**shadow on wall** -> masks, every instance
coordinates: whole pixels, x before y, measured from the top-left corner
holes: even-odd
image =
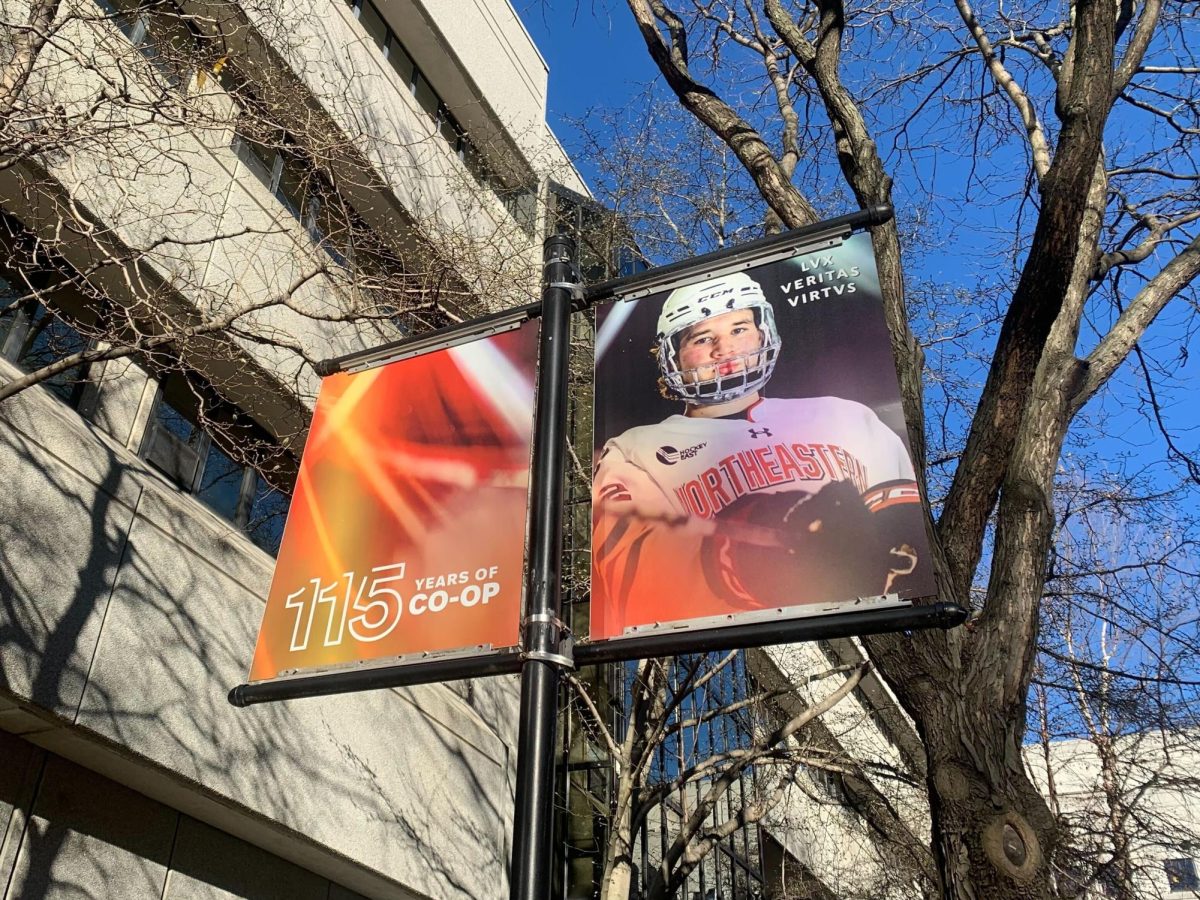
[[[0,804],[32,806],[32,812],[11,880],[8,897],[155,898],[159,900],[212,896],[296,900],[352,900],[358,896],[320,877],[52,754],[48,755],[17,737],[0,734],[0,753],[28,772],[27,784],[20,785],[0,775]]]
[[[244,677],[270,574],[264,563],[187,499],[154,486],[77,423],[29,411],[49,398],[19,395],[0,409],[0,472],[10,489],[0,494],[0,690],[50,711],[68,725],[83,727],[200,786],[199,792],[229,799],[427,894],[472,899],[503,893],[508,850],[505,823],[511,813],[505,749],[495,737],[486,745],[446,726],[412,704],[440,710],[457,702],[440,686],[410,691],[408,704],[396,691],[232,709],[225,700],[227,689]],[[51,885],[60,870],[79,884],[78,859],[62,860],[64,828],[30,827],[22,851],[31,885]]]

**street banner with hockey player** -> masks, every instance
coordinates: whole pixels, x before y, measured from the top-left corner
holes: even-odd
[[[324,379],[309,433],[251,669],[251,682],[306,671],[345,669],[369,660],[411,656],[417,660],[448,651],[514,648],[519,641],[531,434],[537,347],[537,322],[512,331],[351,374],[336,374]]]
[[[615,302],[597,310],[591,640],[635,637],[666,628],[704,628],[905,603],[935,593],[923,510],[914,472],[869,233],[858,233],[782,260],[704,277],[635,301]]]

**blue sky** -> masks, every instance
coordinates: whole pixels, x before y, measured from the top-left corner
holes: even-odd
[[[659,75],[648,55],[628,9],[623,3],[607,9],[604,5],[539,2],[535,0],[515,0],[515,7],[549,66],[548,120],[560,140],[570,149],[572,130],[567,121],[584,116],[593,107],[623,107],[641,88]],[[581,173],[590,181],[585,161],[579,165]]]
[[[1015,275],[1015,261],[1005,250],[1021,200],[1020,184],[1012,181],[1011,168],[1020,139],[1013,145],[1014,155],[980,159],[965,151],[970,149],[947,136],[963,123],[943,120],[933,113],[915,122],[902,147],[890,143],[885,131],[877,131],[886,164],[896,177],[895,201],[899,218],[917,221],[939,235],[937,252],[909,253],[906,263],[914,284],[924,283],[961,291],[962,300],[973,296],[980,313],[993,302],[1002,303]],[[640,102],[643,86],[660,78],[625,4],[598,0],[587,3],[516,0],[516,7],[549,66],[548,120],[569,151],[575,150],[575,134],[570,122],[598,106],[616,110]],[[1180,335],[1191,330],[1189,310],[1168,311],[1150,331],[1145,347],[1157,359],[1169,359],[1178,352]],[[1194,448],[1199,409],[1164,387],[1163,401],[1171,424],[1180,431],[1185,446]],[[1161,455],[1161,437],[1138,426],[1145,421],[1144,409],[1137,413],[1127,410],[1109,425],[1116,427],[1109,437],[1123,444],[1122,425],[1129,425],[1149,447],[1135,448]],[[574,153],[579,170],[594,187],[596,180],[584,155]],[[1086,352],[1095,339],[1085,326],[1081,348]],[[1003,198],[988,188],[998,185],[1011,193]],[[833,216],[850,210],[832,207],[821,211]],[[1113,117],[1119,131],[1123,110],[1118,107]],[[930,322],[913,322],[918,333],[930,327]],[[1037,94],[1045,94],[1045,85],[1032,86]]]
[[[1008,299],[1021,253],[1012,247],[1013,225],[1022,206],[1026,230],[1035,214],[1014,174],[1028,166],[1019,149],[1023,140],[1014,129],[1010,153],[979,149],[962,138],[970,114],[957,115],[943,102],[968,99],[975,85],[948,84],[899,141],[886,127],[877,132],[885,163],[896,178],[895,201],[900,219],[938,237],[923,250],[905,255],[911,290],[923,287],[943,292],[925,305],[910,297],[915,330],[929,338],[952,309],[965,316],[996,314]],[[640,101],[643,87],[659,77],[624,3],[556,3],[517,0],[517,9],[550,67],[548,120],[569,151],[574,150],[574,131],[569,123],[595,107],[621,109]],[[1090,404],[1089,413],[1104,422],[1083,430],[1065,447],[1064,474],[1087,471],[1089,477],[1150,466],[1149,483],[1163,487],[1179,482],[1182,466],[1164,462],[1164,440],[1151,423],[1139,374],[1127,365],[1108,390]],[[1197,379],[1179,350],[1195,342],[1196,314],[1179,300],[1150,331],[1142,345],[1149,359],[1161,362],[1169,374],[1157,386],[1166,419],[1183,449],[1195,454],[1200,427],[1200,405],[1193,400]],[[1119,106],[1109,129],[1114,144],[1145,145],[1144,123]],[[981,359],[965,366],[961,352],[953,350],[957,374],[977,383],[982,380]],[[991,342],[984,332],[969,341],[982,356]],[[596,180],[585,159],[575,154],[581,173],[594,187]],[[1096,338],[1085,324],[1081,350],[1088,351]],[[927,399],[937,405],[936,377],[930,377]],[[928,360],[935,363],[940,350],[935,343],[929,347]],[[983,140],[1009,144],[993,130]],[[1035,95],[1047,96],[1045,83],[1033,86]],[[830,208],[820,212],[835,216],[848,209]],[[936,48],[923,46],[921,52],[932,56]],[[881,124],[886,125],[890,110],[883,109]],[[1188,506],[1196,499],[1193,493],[1182,500]],[[1107,315],[1094,324],[1107,327]],[[992,125],[1002,121],[993,110]]]

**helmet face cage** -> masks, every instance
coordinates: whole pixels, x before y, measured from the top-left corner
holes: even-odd
[[[661,374],[661,385],[666,395],[694,404],[709,405],[728,402],[760,389],[771,376],[781,345],[771,305],[766,301],[759,285],[743,273],[735,273],[723,277],[678,289],[668,296],[659,319],[656,352]],[[713,365],[683,370],[679,361],[680,337],[692,327],[709,318],[745,308],[752,310],[761,336],[761,346],[754,351],[727,358],[724,362],[741,360],[741,371],[722,376]],[[714,368],[715,377],[704,379],[696,378],[700,368]]]

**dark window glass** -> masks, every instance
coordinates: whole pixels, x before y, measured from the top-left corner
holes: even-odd
[[[580,206],[575,200],[566,197],[556,192],[553,199],[554,231],[564,231],[575,235],[579,235],[579,224]]]
[[[237,65],[230,63],[228,56],[222,56],[214,63],[212,71],[217,81],[225,91],[235,97],[248,98],[254,96],[253,88],[249,79]]]
[[[1166,873],[1170,890],[1174,892],[1200,889],[1200,880],[1197,876],[1197,872],[1194,859],[1189,858],[1165,859],[1163,865]]]
[[[183,443],[193,447],[198,446],[202,433],[196,424],[176,409],[167,401],[163,400],[159,403],[155,418],[156,424],[177,438]]]
[[[336,242],[327,237],[320,241],[320,246],[336,264],[346,269],[354,269],[354,255],[353,248],[347,244],[339,246]]]
[[[155,66],[170,86],[178,88],[193,73],[196,39],[182,12],[169,2],[156,2],[140,3],[136,0],[96,0],[97,4],[112,20],[144,57]]]
[[[384,48],[387,39],[388,27],[374,5],[370,0],[363,0],[362,6],[359,12],[359,19],[365,31],[379,47]]]
[[[6,354],[24,370],[35,371],[86,349],[88,343],[76,330],[48,311],[40,303],[28,301],[21,305],[21,310],[10,329],[9,339],[5,343]],[[83,387],[85,365],[80,363],[45,380],[41,384],[71,406],[78,402]]]
[[[193,388],[182,376],[171,376],[163,381],[159,400],[156,406],[154,420],[156,426],[162,427],[182,442],[193,447],[199,447],[204,434],[197,422],[196,411],[199,401]]]
[[[268,483],[247,460],[238,457],[243,452],[266,463],[276,460],[270,471],[277,472],[289,465],[269,438],[228,403],[211,395],[209,388],[175,372],[165,378],[141,455],[183,490],[194,495],[266,551],[275,555],[280,542],[289,503],[288,493]],[[279,477],[275,482],[281,484],[288,480]]]
[[[328,253],[333,260],[343,267],[350,267],[352,252],[348,222],[351,216],[348,209],[319,176],[307,174],[303,162],[295,155],[287,155],[246,137],[238,135],[233,145],[238,156],[255,175],[300,222],[313,241]]]
[[[415,68],[414,64],[406,51],[394,35],[389,35],[387,54],[388,61],[399,76],[402,83],[411,90]]]
[[[464,138],[462,142],[461,158],[476,181],[482,184],[488,182],[489,175],[486,164],[477,147],[469,139]]]
[[[609,230],[613,217],[606,211],[596,206],[589,204],[581,207],[579,240],[579,263],[582,274],[586,282],[596,283],[608,277],[611,268],[609,258],[611,237]]]
[[[507,189],[497,188],[496,193],[498,197],[520,227],[528,233],[532,231],[536,221],[536,194],[533,190],[526,188]]]
[[[207,444],[206,436],[188,415],[182,412],[164,395],[159,399],[152,424],[147,432],[143,455],[149,463],[169,477],[177,486],[188,491],[193,489],[202,453]]]
[[[241,135],[236,135],[235,140],[235,151],[240,161],[270,190],[274,190],[273,181],[277,153],[273,148],[255,142]]]
[[[448,143],[453,150],[457,153],[459,149],[459,144],[462,132],[458,124],[444,107],[439,108],[439,129],[442,136]]]
[[[22,292],[10,284],[8,280],[0,276],[0,355],[7,355],[4,350],[7,339],[17,322],[19,313],[22,305],[18,302]]]
[[[126,36],[134,46],[141,48],[147,42],[150,18],[148,12],[141,8],[137,0],[96,0],[97,4],[105,14],[111,17],[113,22]]]
[[[436,122],[439,103],[438,98],[432,87],[422,74],[417,73],[414,89],[414,95],[419,105]]]
[[[210,444],[203,466],[200,486],[197,492],[198,497],[220,515],[232,521],[236,521],[246,467],[235,462],[214,444]]]
[[[290,501],[290,497],[287,493],[271,486],[260,476],[256,476],[256,487],[246,528],[247,534],[256,545],[272,555],[277,555],[281,541]]]
[[[194,74],[197,56],[197,41],[187,22],[185,15],[171,4],[160,3],[150,12],[148,21],[149,37],[140,48],[143,54],[154,63],[156,67],[170,85],[177,88],[189,81]]]
[[[135,46],[152,59],[154,54],[152,45],[148,43],[148,33],[149,23],[147,14],[139,12],[119,14],[115,20],[116,24]]]
[[[331,203],[310,194],[305,203],[304,214],[301,221],[310,238],[339,265],[345,268],[350,268],[353,254],[350,238],[350,229],[348,224],[349,210],[338,202],[335,194]]]
[[[618,250],[618,277],[625,277],[639,273],[648,269],[648,263],[633,249],[622,245]],[[887,734],[886,729],[882,732]]]
[[[275,193],[277,197],[296,217],[300,219],[300,211],[303,207],[305,188],[305,179],[298,166],[290,165],[285,162],[279,175]]]
[[[302,222],[305,229],[314,242],[321,244],[325,235],[322,225],[323,221],[321,200],[316,197],[310,197],[305,206]]]

